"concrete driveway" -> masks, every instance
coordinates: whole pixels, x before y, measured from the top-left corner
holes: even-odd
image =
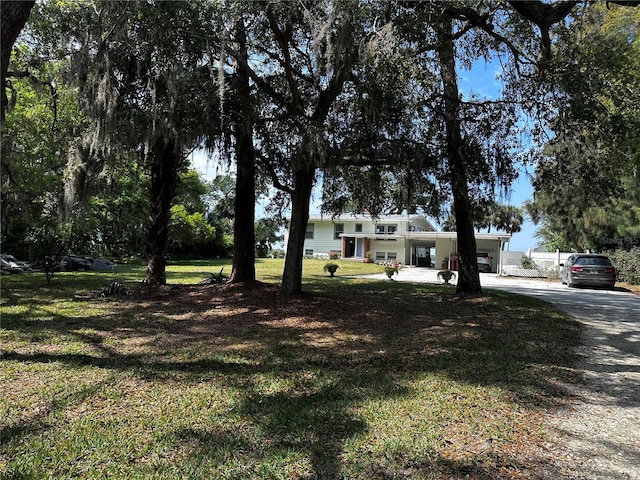
[[[640,296],[619,289],[613,290],[586,288],[570,288],[558,282],[539,279],[530,279],[511,277],[502,277],[495,274],[480,273],[482,289],[496,289],[536,297],[550,302],[559,308],[588,323],[592,322],[600,328],[606,329],[607,325],[615,325],[615,329],[618,333],[621,327],[628,328],[631,343],[629,347],[635,355],[640,355]],[[399,281],[426,283],[443,283],[437,276],[437,270],[412,267],[405,267],[393,278]],[[379,278],[386,278],[383,274]],[[455,285],[455,280],[450,283]]]
[[[640,296],[619,289],[611,290],[584,288],[570,288],[558,282],[498,276],[494,274],[481,274],[482,289],[503,290],[546,300],[578,319],[584,326],[579,354],[580,362],[577,366],[583,375],[583,382],[578,385],[568,385],[567,390],[579,400],[571,409],[554,415],[551,422],[563,439],[559,461],[572,479],[607,480],[640,479]],[[441,283],[435,270],[408,267],[400,271],[395,280],[430,283]]]

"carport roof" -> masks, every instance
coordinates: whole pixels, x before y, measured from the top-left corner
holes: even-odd
[[[408,239],[423,240],[450,239],[457,239],[457,232],[398,232],[397,235]],[[501,240],[507,243],[510,239],[512,234],[500,233],[493,234],[489,233],[475,233],[475,238],[485,240]]]

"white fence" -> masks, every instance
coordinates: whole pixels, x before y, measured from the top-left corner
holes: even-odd
[[[544,252],[526,251],[528,252],[503,251],[501,258],[501,274],[510,276],[531,277],[558,278],[560,268],[560,264],[565,262],[572,253],[562,252],[558,251],[554,252]],[[523,262],[523,257],[528,258],[530,261]]]

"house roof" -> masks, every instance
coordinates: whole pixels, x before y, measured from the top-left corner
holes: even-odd
[[[384,238],[389,239],[394,237],[418,240],[457,239],[457,232],[437,232],[433,226],[424,216],[416,214],[406,214],[382,215],[377,218],[365,213],[358,214],[342,214],[334,218],[328,215],[316,214],[311,214],[308,221],[361,221],[382,222],[386,223],[391,222],[410,222],[416,219],[423,219],[433,231],[397,231],[392,234],[386,234]],[[476,233],[474,234],[476,239],[489,240],[501,240],[504,242],[509,242],[511,238],[511,234],[505,233]],[[374,237],[378,235],[374,233],[350,233],[339,235],[359,238]]]
[[[381,215],[377,217],[372,217],[370,214],[364,213],[355,214],[351,213],[341,214],[334,218],[329,215],[315,214],[311,214],[308,221],[365,221],[382,223],[393,222],[399,222],[403,221],[407,222],[411,222],[418,219],[424,221],[431,229],[436,230],[426,217],[418,214],[399,214]]]
[[[399,231],[392,234],[385,234],[384,239],[399,238],[404,238],[412,240],[425,240],[448,239],[457,239],[457,232],[434,232],[436,231],[424,232]],[[476,239],[487,240],[501,240],[505,242],[509,242],[512,234],[500,233],[493,234],[483,233],[475,233],[474,235]],[[360,238],[375,237],[382,236],[375,233],[344,233],[339,236]]]

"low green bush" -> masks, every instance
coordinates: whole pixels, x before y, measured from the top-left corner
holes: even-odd
[[[635,285],[640,285],[640,247],[635,247],[627,251],[621,249],[605,252],[616,268],[617,272],[617,280],[623,282]]]
[[[522,255],[521,260],[521,267],[524,269],[538,269],[538,267],[531,257],[524,255]]]

